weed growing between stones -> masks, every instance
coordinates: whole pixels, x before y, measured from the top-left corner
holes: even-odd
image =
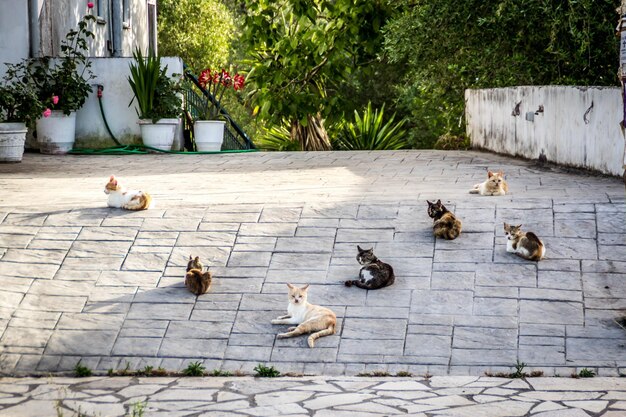
[[[263,364],[258,364],[254,369],[256,378],[257,377],[264,377],[271,378],[280,376],[280,372],[272,366],[268,367]]]
[[[203,376],[204,374],[205,368],[202,364],[201,362],[197,361],[198,362],[193,362],[191,363],[182,371],[184,376]]]
[[[92,371],[88,367],[81,365],[81,361],[79,360],[77,364],[76,364],[74,368],[74,372],[76,377],[87,377],[92,376]]]
[[[133,404],[132,403],[132,407],[130,411],[130,417],[143,417],[144,415],[145,409],[147,405],[147,401],[145,402],[137,402]]]
[[[525,362],[521,362],[518,360],[515,366],[515,372],[514,372],[510,374],[510,378],[523,378],[527,376],[527,374],[523,371],[526,366]]]
[[[371,372],[364,372],[357,374],[357,376],[362,377],[389,377],[393,375],[388,372],[384,371],[373,371]]]
[[[224,371],[217,369],[215,369],[209,373],[210,376],[219,377],[227,377],[232,376],[234,375],[230,372],[228,371]]]
[[[583,378],[588,378],[595,377],[596,375],[596,373],[594,371],[587,368],[583,368],[578,374],[578,377]]]
[[[410,372],[404,371],[398,371],[395,376],[398,377],[412,377],[412,374]]]

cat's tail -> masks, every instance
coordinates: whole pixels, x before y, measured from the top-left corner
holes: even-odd
[[[308,344],[311,349],[315,346],[315,340],[321,337],[322,337],[335,334],[335,325],[333,324],[327,328],[312,334],[308,337]]]
[[[471,194],[480,194],[480,189],[479,191],[480,184],[476,184],[469,192]]]

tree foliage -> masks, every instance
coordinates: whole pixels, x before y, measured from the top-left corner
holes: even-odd
[[[231,43],[237,35],[234,16],[220,0],[159,0],[158,12],[159,26],[158,24],[159,52],[160,56],[180,56],[187,65],[196,73],[207,67],[222,67],[228,63]]]
[[[377,10],[386,7],[383,1],[347,0],[323,1],[290,0],[268,1],[245,0],[247,14],[244,26],[244,40],[247,45],[251,72],[249,80],[254,86],[250,96],[260,117],[278,125],[285,118],[291,123],[292,138],[298,137],[304,148],[309,150],[307,134],[319,135],[319,142],[326,140],[322,121],[338,114],[341,97],[335,93],[337,85],[346,79],[354,68],[362,64],[359,59],[362,53],[375,53],[370,33],[379,31],[382,23]],[[315,137],[309,143],[316,143]]]
[[[398,14],[385,28],[385,50],[391,61],[406,68],[404,83],[396,85],[397,105],[401,113],[412,116],[414,137],[418,145],[430,146],[439,135],[448,132],[459,133],[463,131],[463,119],[464,89],[535,84],[611,85],[616,83],[617,45],[614,35],[617,1],[599,0],[470,0],[463,2],[447,0],[400,0]]]

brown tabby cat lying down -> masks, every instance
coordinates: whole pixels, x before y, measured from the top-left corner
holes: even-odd
[[[314,348],[315,340],[321,337],[334,334],[336,325],[336,316],[334,312],[327,308],[307,303],[308,284],[301,288],[296,287],[291,284],[287,284],[289,291],[289,295],[288,314],[277,318],[271,321],[272,324],[295,324],[298,326],[288,328],[288,332],[278,334],[277,338],[287,338],[309,333],[313,333],[308,338],[308,344],[310,348]]]

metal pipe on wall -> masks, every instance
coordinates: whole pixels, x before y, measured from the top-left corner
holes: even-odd
[[[113,57],[121,57],[123,52],[122,49],[123,23],[123,0],[112,0],[112,25]]]
[[[30,57],[38,57],[41,55],[40,46],[40,38],[39,16],[40,12],[39,1],[41,0],[29,0],[28,4],[29,24],[29,53]]]

